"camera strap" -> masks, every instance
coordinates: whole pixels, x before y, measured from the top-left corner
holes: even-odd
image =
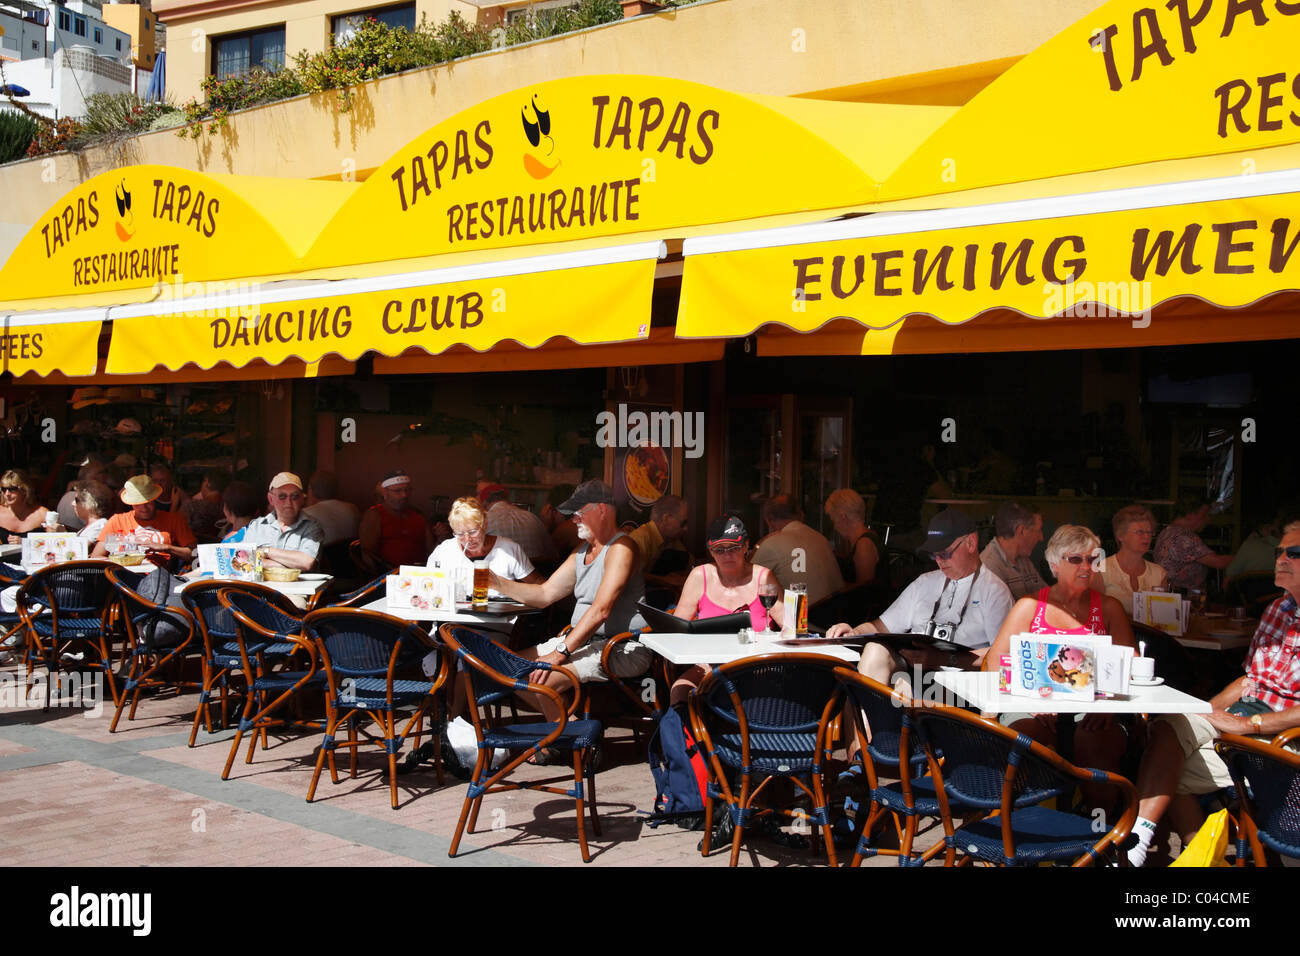
[[[974,573],[967,597],[956,621],[951,623],[955,628],[959,627],[970,605],[975,585],[982,570],[982,564],[978,564]],[[931,623],[939,623],[935,620],[944,593],[950,580],[946,578],[934,604],[930,617]],[[953,582],[956,589],[960,582]]]

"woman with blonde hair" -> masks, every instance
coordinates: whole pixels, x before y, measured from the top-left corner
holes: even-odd
[[[833,492],[826,498],[825,511],[846,548],[837,552],[845,582],[850,586],[860,586],[872,583],[878,579],[886,579],[887,560],[884,542],[866,523],[866,504],[860,493],[844,487]]]
[[[530,583],[540,583],[545,579],[533,566],[520,546],[512,540],[486,533],[486,515],[477,497],[460,497],[452,505],[447,518],[454,536],[435,547],[426,564],[431,568],[437,566],[449,572],[472,567],[478,560],[485,560],[489,569],[501,578]]]
[[[7,533],[9,543],[19,543],[22,535],[42,528],[48,510],[35,501],[35,495],[32,487],[23,473],[15,470],[7,470],[0,479],[0,529]]]
[[[1156,522],[1153,513],[1146,507],[1134,504],[1120,509],[1113,517],[1112,526],[1118,549],[1114,554],[1105,557],[1100,577],[1105,593],[1119,601],[1127,614],[1132,615],[1132,597],[1134,593],[1163,587],[1167,578],[1165,570],[1161,565],[1146,560],[1145,556],[1151,549]]]

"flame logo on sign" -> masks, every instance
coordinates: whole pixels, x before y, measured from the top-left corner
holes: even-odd
[[[135,235],[133,215],[131,211],[131,195],[126,186],[124,179],[115,192],[115,200],[120,218],[115,224],[115,231],[120,241],[127,242]]]
[[[530,145],[539,152],[535,154],[525,149],[523,156],[523,165],[529,175],[538,180],[546,178],[560,166],[560,160],[556,159],[549,166],[546,160],[554,154],[556,147],[554,139],[550,136],[551,128],[551,114],[541,106],[535,94],[530,103],[521,109],[521,117],[525,135]],[[532,119],[528,118],[531,109]]]

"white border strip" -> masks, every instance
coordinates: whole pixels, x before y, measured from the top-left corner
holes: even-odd
[[[324,296],[332,297],[567,270],[576,268],[663,259],[667,254],[666,243],[661,240],[565,253],[353,279],[292,282],[246,283],[243,289],[215,296],[174,299],[113,307],[107,311],[109,320],[190,312],[205,312],[243,306],[253,297],[259,305],[296,301]]]
[[[11,313],[4,316],[5,326],[24,327],[42,325],[73,324],[87,322],[102,323],[108,312],[107,306],[74,310],[62,310],[58,311]]]
[[[1270,172],[1180,183],[1165,184],[980,205],[950,209],[878,213],[848,220],[718,235],[684,240],[683,257],[731,252],[832,241],[871,238],[1021,222],[1300,192],[1300,169]]]

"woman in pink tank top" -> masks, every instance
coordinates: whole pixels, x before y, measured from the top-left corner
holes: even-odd
[[[685,581],[674,615],[687,620],[720,616],[749,610],[754,631],[768,630],[769,615],[760,598],[760,589],[765,582],[776,580],[769,569],[752,564],[748,557],[749,543],[747,531],[742,521],[734,515],[725,515],[711,521],[706,534],[707,546],[715,563],[697,566]],[[673,705],[684,702],[709,670],[703,666],[693,666],[673,683],[670,700]],[[779,597],[771,610],[771,618],[780,624],[782,607]]]
[[[1008,654],[1012,636],[1025,633],[1058,636],[1110,635],[1112,644],[1133,647],[1135,643],[1130,620],[1118,600],[1104,595],[1099,562],[1104,559],[1099,540],[1086,526],[1064,525],[1058,528],[1046,546],[1046,558],[1057,583],[1031,597],[1020,598],[1008,613],[998,635],[984,659],[984,670],[998,669],[1001,656]],[[1076,727],[1073,761],[1081,766],[1117,771],[1126,742],[1123,730],[1110,715],[1087,715]],[[1056,714],[1016,715],[1004,717],[1013,729],[1056,749]]]

